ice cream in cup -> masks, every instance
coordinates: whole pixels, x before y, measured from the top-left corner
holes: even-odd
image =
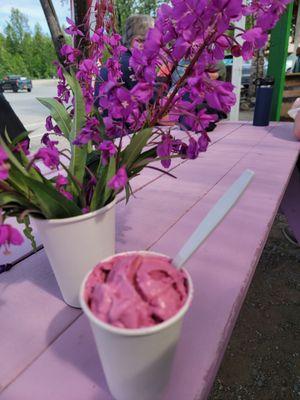
[[[169,378],[173,358],[180,333],[183,318],[190,306],[193,294],[193,288],[191,279],[186,269],[176,269],[171,263],[171,259],[167,256],[151,252],[140,251],[117,254],[100,262],[85,278],[80,290],[80,300],[82,308],[90,322],[105,375],[111,393],[116,400],[158,400],[162,397]]]

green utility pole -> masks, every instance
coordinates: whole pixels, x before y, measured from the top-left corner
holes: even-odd
[[[279,121],[282,103],[284,86],[285,85],[286,63],[292,18],[293,6],[293,2],[288,5],[287,10],[275,27],[272,31],[271,38],[268,71],[268,75],[274,77],[275,81],[271,112],[271,120]]]

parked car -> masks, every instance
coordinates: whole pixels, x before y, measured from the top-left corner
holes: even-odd
[[[16,75],[6,75],[0,82],[0,91],[2,92],[6,90],[12,90],[13,92],[17,92],[20,90],[26,90],[31,93],[32,87],[32,82],[29,78]]]
[[[252,61],[250,60],[248,61],[243,61],[242,72],[242,85],[246,88],[250,87],[249,86],[251,69],[251,65]],[[230,81],[231,79],[231,71],[233,63],[233,60],[232,55],[226,55],[224,61],[227,71],[227,76],[230,76]],[[295,56],[294,54],[290,54],[287,58],[286,65],[286,71],[287,73],[291,72],[295,61]],[[267,75],[268,65],[268,60],[266,57],[264,60],[264,75]]]

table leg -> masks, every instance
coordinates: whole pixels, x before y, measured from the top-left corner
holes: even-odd
[[[295,168],[292,174],[291,178],[284,196],[280,207],[286,217],[288,221],[289,226],[293,232],[299,244],[300,242],[300,170],[299,166],[295,166]]]

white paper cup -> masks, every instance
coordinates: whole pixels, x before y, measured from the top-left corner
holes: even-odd
[[[80,292],[80,300],[82,309],[90,321],[98,352],[109,388],[111,393],[116,400],[159,400],[168,382],[175,350],[180,334],[183,318],[190,306],[193,295],[193,286],[189,273],[184,269],[188,282],[188,297],[182,308],[171,318],[155,326],[136,329],[129,329],[119,328],[108,324],[96,318],[87,305],[84,298],[85,285],[91,271],[87,275],[82,284]],[[137,254],[164,257],[168,260],[171,258],[161,254],[143,251],[134,251],[136,252],[119,253],[102,261],[108,261],[117,256]]]

